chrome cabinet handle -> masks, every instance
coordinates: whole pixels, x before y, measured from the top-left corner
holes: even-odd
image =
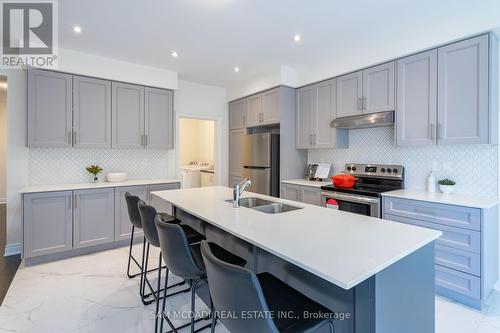
[[[441,123],[438,123],[437,126],[437,137],[439,141],[442,137],[442,127]]]
[[[73,205],[76,210],[77,207],[77,196],[78,195],[74,194],[73,201]]]
[[[362,109],[365,110],[366,110],[367,99],[368,98],[364,97],[362,99]]]
[[[70,131],[68,131],[67,136],[68,144],[71,145],[72,143],[72,132]]]
[[[315,132],[313,135],[313,144],[316,145],[317,143],[317,137]]]
[[[435,140],[435,125],[431,123],[429,126],[430,136],[430,137],[432,141]]]
[[[362,110],[362,102],[361,98],[358,97],[357,102],[357,108],[358,110]]]
[[[310,137],[310,144],[312,147],[313,143],[313,135],[311,132]]]

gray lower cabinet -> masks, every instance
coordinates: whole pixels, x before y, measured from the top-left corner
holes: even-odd
[[[34,257],[62,252],[72,249],[72,191],[63,191],[61,192],[54,192],[30,194],[24,195],[23,208],[24,221],[23,226],[23,244],[25,257]]]
[[[112,135],[112,144],[113,148],[142,148],[144,145],[144,128],[144,87],[136,85],[112,82],[112,126],[113,130]]]
[[[441,231],[443,235],[435,241],[435,275],[436,293],[473,307],[481,309],[493,289],[498,277],[498,205],[487,209],[483,209],[397,198],[383,197],[383,218],[388,220]]]
[[[155,149],[173,149],[174,145],[174,138],[173,134],[174,122],[173,97],[173,91],[162,89],[145,87],[145,131],[144,144],[146,148]]]
[[[438,48],[438,143],[449,144],[489,143],[489,130],[489,114],[489,35],[484,35]]]
[[[143,186],[117,187],[114,192],[115,200],[115,221],[114,219],[115,227],[114,225],[115,240],[130,239],[132,229],[132,225],[130,220],[127,206],[125,198],[125,193],[128,192],[133,195],[137,196],[143,200],[147,202],[149,201],[149,188],[148,184]],[[143,235],[142,229],[135,228],[134,237],[142,237]]]
[[[301,202],[314,205],[321,206],[321,189],[317,187],[291,184],[286,183],[282,183],[281,190],[281,198],[289,200]]]
[[[28,147],[54,147],[63,148],[72,146],[72,75],[42,70],[32,69],[28,69]]]
[[[237,129],[241,129],[245,128],[246,124],[246,119],[247,103],[246,99],[239,99],[241,100],[234,101],[229,103],[229,129],[232,130]]]
[[[437,83],[438,79],[437,70],[437,49],[424,52],[404,58],[398,60],[397,97],[397,115],[396,120],[397,146],[403,146],[431,145],[436,143],[437,100]]]
[[[111,148],[111,83],[110,81],[78,76],[73,76],[73,146],[80,148]]]
[[[114,188],[107,188],[105,189],[96,189],[73,191],[73,212],[74,216],[73,223],[73,242],[74,248],[79,248],[113,242],[114,240],[114,215],[115,211],[114,204]]]

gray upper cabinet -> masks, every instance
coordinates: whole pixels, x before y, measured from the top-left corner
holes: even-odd
[[[72,248],[72,191],[63,191],[61,192],[55,192],[28,194],[24,195],[23,208],[23,233],[24,257],[33,257],[67,251]]]
[[[370,113],[387,111],[391,111],[395,109],[395,76],[394,61],[369,68],[363,71],[363,92],[362,105],[363,113]]]
[[[246,99],[242,99],[229,103],[229,130],[245,128],[246,124],[247,103]]]
[[[114,241],[114,215],[115,211],[114,206],[114,188],[107,188],[105,189],[98,189],[74,191],[74,197],[73,201],[74,205],[74,225],[73,232],[74,248],[79,248],[112,242]]]
[[[250,126],[255,126],[259,125],[263,122],[262,107],[262,94],[258,94],[247,98],[247,117],[246,115],[247,122],[247,126],[252,127]]]
[[[339,130],[335,129],[330,126],[332,120],[336,119],[336,107],[337,109],[336,96],[337,90],[336,88],[337,80],[333,79],[313,85],[304,87],[297,90],[296,95],[297,100],[296,107],[296,148],[302,149],[317,148],[343,148],[348,146],[348,132],[345,130]]]
[[[337,117],[343,117],[357,115],[362,114],[362,88],[362,84],[363,72],[359,71],[354,73],[342,76],[337,79]]]
[[[436,143],[437,99],[437,50],[435,49],[398,60],[397,98],[396,119],[397,145],[402,146],[431,145]]]
[[[34,69],[28,69],[28,147],[72,147],[72,76],[67,74]]]
[[[489,129],[489,35],[483,35],[478,37],[469,39],[442,47],[438,49],[438,143],[443,144],[489,143]]]
[[[111,148],[111,82],[109,81],[78,76],[73,76],[73,146],[80,148]]]
[[[125,198],[125,193],[128,192],[138,197],[147,202],[149,195],[149,185],[143,186],[117,187],[114,194],[115,198],[115,224],[114,228],[115,236],[115,240],[130,239],[132,229],[132,225],[129,218],[128,210]],[[143,233],[141,229],[136,228],[134,234],[135,237],[142,237]]]
[[[296,94],[296,148],[301,149],[305,149],[312,148],[313,142],[313,119],[314,107],[315,89],[313,85],[297,89]]]
[[[112,137],[112,144],[113,148],[142,148],[144,145],[144,87],[136,85],[112,82],[112,126],[113,130]]]
[[[266,92],[262,93],[262,110],[261,123],[266,124],[280,123],[279,104],[279,87]]]
[[[169,90],[145,87],[145,129],[144,144],[146,148],[157,149],[173,149],[173,130],[174,126],[173,97],[173,92]]]

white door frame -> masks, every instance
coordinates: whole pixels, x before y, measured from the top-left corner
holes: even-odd
[[[174,145],[175,149],[175,164],[174,168],[175,172],[175,176],[177,179],[181,179],[180,168],[179,170],[180,155],[179,136],[180,118],[190,119],[207,120],[214,121],[214,136],[215,134],[214,143],[214,156],[216,183],[218,185],[223,185],[224,183],[223,170],[224,172],[223,156],[224,150],[222,137],[223,133],[222,128],[223,124],[222,117],[199,116],[191,114],[180,113],[176,113],[175,130],[175,141]]]

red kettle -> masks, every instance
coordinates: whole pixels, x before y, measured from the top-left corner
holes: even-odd
[[[357,180],[357,178],[349,174],[345,173],[341,173],[331,177],[332,180],[335,187],[348,188],[352,188]]]

